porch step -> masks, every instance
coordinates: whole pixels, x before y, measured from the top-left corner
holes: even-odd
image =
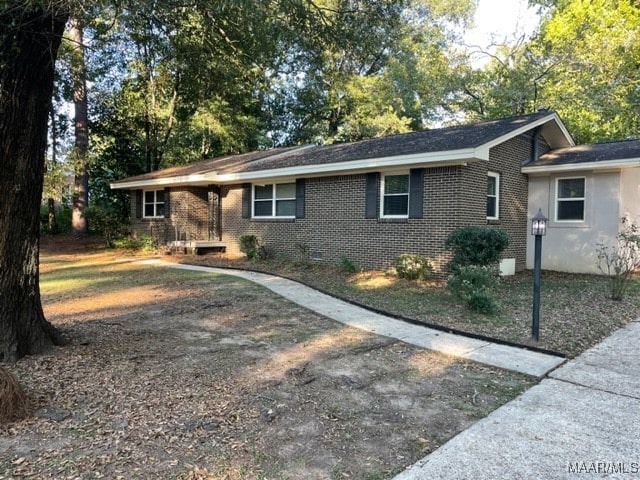
[[[190,241],[168,241],[166,248],[168,253],[180,251],[191,253],[201,252],[204,250],[214,249],[224,251],[226,248],[226,243],[220,241],[198,240],[194,240]]]

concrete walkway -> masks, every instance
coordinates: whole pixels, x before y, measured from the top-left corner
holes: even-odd
[[[458,435],[434,452],[394,478],[400,480],[453,479],[458,480],[507,479],[569,479],[590,478],[627,479],[640,478],[640,387],[640,322],[636,320],[616,332],[601,343],[553,372],[539,384],[531,388],[516,399],[506,404]]]
[[[281,296],[308,309],[347,325],[380,335],[397,339],[409,344],[497,367],[539,377],[543,376],[563,363],[565,359],[560,357],[448,333],[412,324],[365,309],[323,293],[291,280],[271,275],[249,271],[177,264],[155,260],[145,260],[145,264],[228,275],[242,278],[264,286]]]

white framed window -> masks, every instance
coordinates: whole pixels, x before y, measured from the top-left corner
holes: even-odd
[[[387,174],[382,176],[381,187],[381,205],[380,210],[381,214],[381,218],[408,218],[409,210],[409,173],[401,173],[399,174]]]
[[[495,172],[487,172],[487,194],[486,215],[488,220],[495,220],[499,219],[500,181],[500,175]]]
[[[143,218],[157,218],[164,217],[165,211],[165,193],[163,189],[159,190],[150,190],[144,191],[143,208]]]
[[[556,179],[556,210],[555,221],[560,222],[583,222],[585,219],[585,204],[586,182],[586,177],[573,177],[571,178],[560,178]]]
[[[252,216],[255,218],[295,218],[296,208],[296,183],[283,183],[281,184],[269,184],[263,185],[253,184]]]

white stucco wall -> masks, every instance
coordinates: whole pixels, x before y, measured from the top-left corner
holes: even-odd
[[[640,213],[640,168],[611,172],[575,172],[546,176],[530,176],[529,189],[529,218],[533,217],[540,207],[549,220],[547,235],[542,239],[542,269],[578,273],[601,273],[597,267],[597,259],[596,252],[597,244],[611,242],[619,231],[621,217],[627,213],[633,216]],[[556,179],[582,177],[586,177],[585,208],[585,220],[581,222],[555,222],[555,211]],[[528,234],[527,245],[527,268],[533,268],[534,237]]]
[[[621,215],[627,215],[638,224],[640,221],[640,168],[629,168],[621,171],[620,186],[621,184],[621,205],[620,209]]]

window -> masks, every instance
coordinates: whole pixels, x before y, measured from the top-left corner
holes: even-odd
[[[487,198],[486,213],[487,219],[497,220],[499,217],[499,198],[500,180],[500,176],[498,173],[488,172],[487,183]]]
[[[294,218],[296,211],[296,183],[287,183],[285,184],[254,185],[253,196],[253,217],[275,217]]]
[[[585,217],[585,186],[586,180],[583,176],[579,178],[567,178],[557,179],[556,190],[556,221],[584,221]]]
[[[384,175],[382,179],[381,212],[381,217],[386,218],[408,218],[409,198],[409,174],[393,174],[391,175]]]
[[[149,191],[144,191],[144,208],[143,210],[145,218],[156,218],[163,217],[165,212],[165,194],[164,190],[153,190]]]

